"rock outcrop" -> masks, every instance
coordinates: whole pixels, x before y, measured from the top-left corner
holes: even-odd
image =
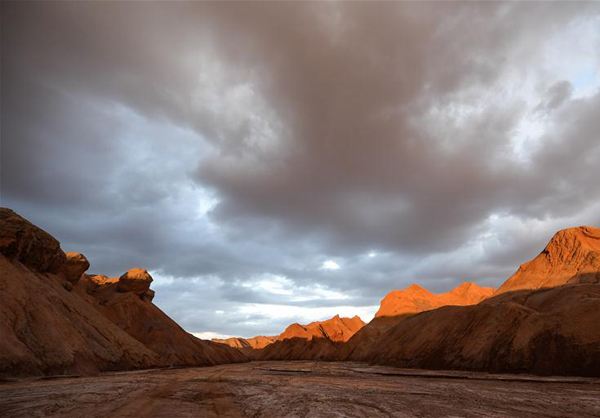
[[[320,360],[333,359],[343,345],[348,340],[366,324],[357,316],[346,318],[337,315],[325,321],[316,321],[303,326],[296,323],[289,326],[278,336],[274,342],[259,350],[255,350],[250,354],[253,358],[261,360],[300,360],[309,359]]]
[[[249,338],[234,337],[223,339],[212,339],[214,342],[227,345],[231,347],[243,350],[261,349],[277,340],[277,336],[258,336]]]
[[[315,338],[324,338],[336,342],[344,342],[351,338],[355,333],[366,324],[357,316],[350,318],[344,318],[337,315],[325,321],[316,321],[306,325],[302,325],[295,323],[287,327],[277,338],[279,342],[287,339],[298,338],[308,340]]]
[[[180,365],[210,365],[243,360],[245,358],[238,351],[217,343],[201,340],[188,333],[151,302],[155,292],[148,288],[153,279],[147,271],[142,269],[133,269],[117,278],[108,278],[104,276],[84,276],[81,280],[81,285],[76,288],[80,296],[85,299],[107,318],[120,328],[154,352],[158,353],[163,364],[171,366]]]
[[[83,274],[89,269],[90,265],[88,260],[83,254],[75,252],[67,252],[66,255],[66,259],[65,263],[61,269],[67,281],[73,283],[77,283]]]
[[[121,284],[122,278],[112,279],[105,276],[83,274],[89,264],[83,255],[71,254],[65,255],[56,239],[9,209],[0,208],[0,336],[0,376],[59,374],[88,374],[106,370],[118,370],[181,365],[206,365],[247,360],[245,356],[238,351],[222,345],[198,339],[187,333],[150,301],[154,293],[149,287],[150,277],[138,271],[125,275],[125,285]]]
[[[0,208],[0,253],[10,260],[18,262],[26,266],[33,271],[41,273],[58,273],[60,269],[65,263],[66,258],[65,253],[61,250],[59,242],[48,233],[37,227],[11,210],[6,208]]]
[[[600,228],[580,227],[559,231],[538,257],[525,264],[498,289],[495,296],[487,297],[488,289],[483,294],[463,286],[441,296],[448,305],[471,305],[467,306],[447,306],[431,309],[431,293],[414,286],[391,299],[397,303],[381,307],[380,312],[393,312],[396,316],[380,315],[368,324],[343,346],[334,358],[338,360],[358,360],[402,367],[473,370],[600,376],[600,286],[597,281],[600,271]],[[481,295],[483,300],[473,305]],[[414,313],[416,307],[423,312]]]
[[[494,289],[487,287],[481,287],[474,283],[465,282],[448,292],[440,294],[435,294],[416,284],[411,285],[405,289],[401,290],[395,290],[387,294],[380,303],[380,307],[375,316],[376,317],[394,316],[417,313],[449,305],[469,305],[478,303],[494,293]]]
[[[258,336],[247,339],[236,337],[225,339],[212,339],[215,342],[239,349],[254,358],[267,359],[273,359],[283,352],[301,352],[304,343],[307,351],[300,357],[308,359],[316,352],[322,353],[328,350],[334,345],[347,341],[366,324],[357,316],[350,318],[336,316],[324,321],[317,321],[304,325],[296,323],[289,325],[279,336]]]
[[[520,266],[518,270],[497,290],[497,294],[522,289],[534,289],[558,286],[569,283],[600,283],[600,228],[585,226],[574,228],[565,229],[556,233],[542,252],[532,260]]]
[[[150,286],[153,281],[153,279],[149,273],[145,270],[140,268],[134,268],[129,270],[120,277],[117,284],[117,290],[121,292],[132,292],[141,295],[150,290]]]
[[[389,329],[410,316],[418,313],[435,309],[440,307],[453,305],[460,306],[475,304],[491,296],[495,292],[493,288],[481,287],[474,283],[465,282],[448,292],[439,294],[435,294],[416,284],[411,285],[403,290],[395,290],[387,294],[382,300],[374,319],[357,332],[340,350],[335,358],[346,358],[351,357],[355,360],[369,361],[371,346],[378,343],[380,337]]]
[[[494,372],[533,373],[538,374],[600,376],[600,286],[595,284],[575,284],[531,291],[525,290],[504,293],[472,306],[449,306],[406,317],[380,335],[375,343],[370,345],[366,355],[350,355],[347,360],[367,359],[371,362],[401,367],[419,368],[474,370]]]
[[[304,325],[292,324],[278,337],[256,337],[249,339],[230,339],[214,342],[200,340],[186,332],[153,303],[152,276],[144,269],[132,269],[117,278],[85,274],[90,264],[82,253],[63,253],[55,238],[8,209],[0,210],[0,376],[56,374],[88,374],[103,371],[169,366],[208,365],[252,359],[265,360],[351,360],[405,367],[600,376],[600,228],[580,227],[559,231],[537,257],[525,264],[496,291],[467,282],[447,293],[434,294],[416,285],[386,295],[375,318],[366,326],[360,318],[333,318]]]

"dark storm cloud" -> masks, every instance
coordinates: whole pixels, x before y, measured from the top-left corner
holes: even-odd
[[[599,224],[600,92],[578,96],[581,81],[550,71],[546,61],[570,52],[555,49],[553,37],[599,21],[599,7],[593,3],[475,3],[245,2],[203,3],[2,2],[2,201],[58,237],[66,249],[83,251],[91,258],[93,271],[116,274],[136,264],[172,279],[160,285],[157,302],[191,331],[216,330],[231,334],[272,333],[287,319],[273,319],[253,311],[244,323],[235,322],[236,309],[245,304],[321,307],[374,305],[389,290],[416,281],[441,292],[468,278],[495,285],[525,259],[536,254],[554,230],[577,223]],[[576,32],[578,43],[599,43],[590,32]],[[319,268],[330,258],[342,266],[334,271]],[[600,56],[588,58],[597,74]]]

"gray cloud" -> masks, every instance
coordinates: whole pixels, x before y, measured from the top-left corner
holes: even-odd
[[[66,249],[86,252],[95,271],[116,275],[135,264],[151,269],[159,276],[156,302],[191,331],[217,331],[228,334],[274,333],[303,306],[321,316],[338,306],[374,306],[387,291],[418,281],[439,292],[467,279],[495,286],[521,262],[537,253],[556,229],[577,224],[600,224],[599,156],[600,56],[562,50],[558,36],[597,51],[600,8],[593,3],[539,5],[534,3],[341,3],[137,3],[3,2],[2,7],[2,204],[12,207],[59,238]],[[259,306],[286,305],[295,313],[273,317]],[[333,272],[319,268],[329,258],[342,266]]]

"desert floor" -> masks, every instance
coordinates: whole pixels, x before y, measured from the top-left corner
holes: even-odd
[[[14,417],[54,416],[93,417],[197,416],[254,417],[420,417],[433,416],[458,417],[600,417],[600,379],[566,378],[547,378],[518,375],[494,375],[474,373],[421,371],[372,366],[355,363],[284,362],[254,362],[212,367],[109,373],[94,377],[67,377],[6,382],[0,383],[0,415]]]

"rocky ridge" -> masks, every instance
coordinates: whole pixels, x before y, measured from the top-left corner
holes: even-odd
[[[152,303],[153,291],[149,288],[152,278],[144,269],[132,269],[119,278],[84,274],[90,264],[81,253],[63,253],[58,240],[9,209],[0,207],[0,325],[0,375],[88,374],[106,370],[119,370],[180,365],[208,365],[228,362],[245,361],[246,357],[238,351],[222,345],[198,339],[187,333]]]

